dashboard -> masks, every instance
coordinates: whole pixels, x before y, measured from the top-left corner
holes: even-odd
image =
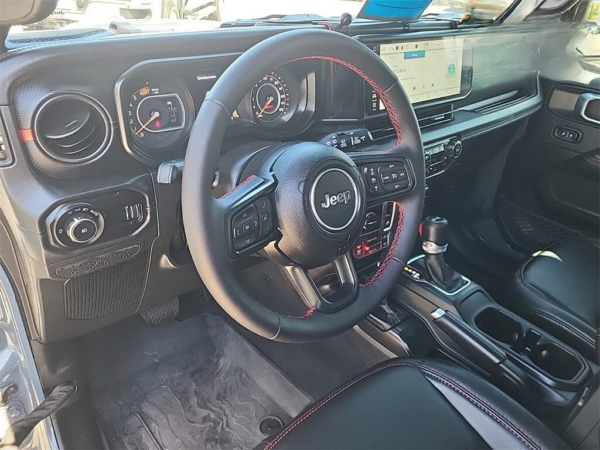
[[[259,41],[295,27],[259,27],[191,33],[149,34],[36,45],[3,57],[0,81],[0,243],[10,242],[21,259],[26,286],[21,290],[28,301],[25,309],[34,337],[46,343],[79,336],[202,286],[188,253],[181,218],[181,174],[189,133],[203,100],[223,71],[242,53]],[[476,160],[484,147],[495,147],[484,140],[495,130],[528,117],[542,106],[536,66],[531,57],[534,38],[478,30],[436,32],[372,34],[354,37],[383,58],[398,76],[413,102],[423,139],[428,181],[431,186],[446,173]],[[252,152],[275,143],[299,140],[319,141],[347,152],[366,152],[374,158],[394,144],[394,133],[382,103],[365,81],[347,68],[328,61],[301,60],[264,72],[232,113],[213,189],[218,197],[244,178]],[[353,254],[363,264],[373,264],[389,244],[394,205],[379,204],[370,209],[368,230]]]
[[[224,70],[240,54],[226,54],[192,58],[175,58],[145,61],[132,67],[121,76],[116,84],[115,93],[121,138],[126,150],[141,162],[151,165],[183,156],[193,121],[206,95]],[[265,138],[285,138],[301,134],[317,122],[348,119],[359,120],[386,116],[385,108],[377,92],[362,79],[346,68],[327,62],[316,62],[297,61],[275,69],[261,78],[233,112],[229,135],[261,135]],[[465,38],[452,36],[425,40],[366,40],[365,44],[378,54],[397,76],[415,106],[440,104],[465,98],[471,90],[473,48],[465,43]],[[354,131],[351,137],[332,138],[323,136],[316,139],[332,145],[340,145],[342,149],[351,149],[374,141],[372,130],[365,129]],[[330,107],[349,92],[357,93],[348,101],[340,101],[341,110]]]

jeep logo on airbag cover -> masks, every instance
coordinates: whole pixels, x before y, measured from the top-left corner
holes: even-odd
[[[326,230],[332,232],[341,231],[348,227],[355,219],[359,209],[358,196],[358,190],[355,182],[351,176],[345,170],[338,168],[331,168],[322,172],[315,180],[310,192],[310,205],[314,216],[317,222]]]
[[[344,204],[348,204],[352,198],[352,193],[348,190],[339,193],[336,195],[329,195],[329,193],[325,193],[325,201],[321,202],[321,206],[323,209],[327,209],[330,207],[334,207],[338,205]]]

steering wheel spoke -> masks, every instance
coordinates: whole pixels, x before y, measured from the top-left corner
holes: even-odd
[[[389,200],[398,199],[411,193],[415,185],[415,175],[414,170],[409,158],[398,153],[390,154],[385,156],[359,153],[361,154],[349,154],[359,169],[367,190],[368,203],[378,203]]]
[[[223,212],[223,219],[226,232],[227,250],[230,257],[234,259],[254,253],[263,248],[270,242],[276,239],[277,227],[273,193],[276,185],[276,181],[256,176],[251,176],[216,201]]]
[[[321,292],[308,270],[296,264],[285,265],[286,272],[290,280],[298,293],[309,308],[313,308],[325,313],[333,313],[346,307],[353,302],[357,298],[359,284],[357,275],[350,254],[347,253],[334,260],[332,264],[339,283],[339,287],[335,292],[325,296]]]

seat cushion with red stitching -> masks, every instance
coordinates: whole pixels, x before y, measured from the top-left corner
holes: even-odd
[[[557,435],[521,406],[481,377],[454,364],[436,360],[414,359],[394,359],[379,365],[338,389],[298,417],[268,445],[266,449],[429,449],[500,448],[551,449],[568,447]]]

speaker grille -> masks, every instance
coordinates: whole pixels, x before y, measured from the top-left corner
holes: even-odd
[[[146,281],[148,267],[149,251],[145,251],[130,260],[105,269],[68,280],[65,284],[65,313],[67,318],[77,320],[95,319],[110,313],[139,302],[143,294]]]

